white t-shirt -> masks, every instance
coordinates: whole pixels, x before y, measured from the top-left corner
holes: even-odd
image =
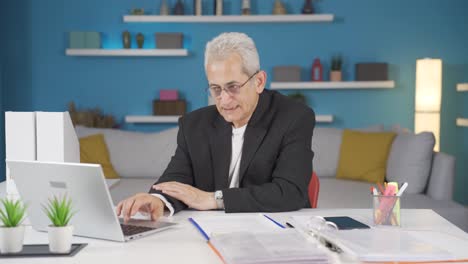
[[[239,172],[241,160],[243,143],[244,141],[244,136],[247,125],[238,128],[232,127],[232,147],[231,160],[229,170],[229,188],[235,188],[239,187]],[[157,194],[152,194],[161,199],[170,212],[169,216],[172,216],[174,213],[174,209],[172,205],[163,195]]]

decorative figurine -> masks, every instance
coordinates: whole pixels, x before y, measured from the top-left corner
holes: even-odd
[[[276,0],[274,4],[273,14],[276,15],[282,15],[287,14],[287,12],[283,4],[280,0]]]
[[[194,0],[194,15],[199,16],[203,15],[202,14],[202,0]]]
[[[174,15],[184,15],[184,5],[182,1],[183,0],[178,0],[174,8],[174,12],[173,10]]]
[[[242,15],[249,15],[251,14],[250,1],[251,0],[242,0]]]
[[[138,33],[136,36],[136,40],[138,48],[141,49],[143,48],[144,40],[144,35],[142,33]]]
[[[142,8],[133,8],[131,11],[131,15],[144,15],[144,9]]]
[[[165,15],[170,15],[169,10],[169,8],[167,4],[166,0],[162,0],[160,7],[160,15],[167,16]]]
[[[122,33],[123,48],[124,47],[126,49],[130,49],[131,47],[131,35],[129,31],[127,30]]]
[[[312,4],[312,0],[305,0],[304,5],[302,10],[302,14],[312,14],[314,13],[314,9]]]
[[[323,67],[320,61],[320,59],[316,58],[313,63],[312,68],[312,81],[323,81]]]

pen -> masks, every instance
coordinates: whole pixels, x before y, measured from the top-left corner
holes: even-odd
[[[286,222],[286,226],[290,228],[294,228],[294,226],[288,222]]]
[[[396,195],[397,196],[401,196],[405,190],[408,186],[408,184],[409,183],[405,182],[400,189]]]
[[[381,194],[384,195],[385,192],[384,189],[383,189],[381,184],[379,183],[377,183],[378,188]]]

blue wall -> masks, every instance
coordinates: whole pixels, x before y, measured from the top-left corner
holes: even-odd
[[[33,87],[31,81],[31,0],[23,0],[21,1],[1,1],[0,8],[0,22],[1,26],[0,51],[0,70],[1,95],[2,99],[0,104],[2,112],[0,119],[0,139],[0,143],[2,147],[0,153],[0,159],[4,161],[5,155],[4,130],[4,116],[3,111],[27,111],[33,109],[31,97],[32,95],[31,91]],[[4,162],[0,162],[0,181],[4,180],[5,176],[5,166]]]
[[[219,33],[227,31],[243,31],[255,39],[260,54],[262,66],[270,75],[274,65],[296,64],[303,67],[303,78],[307,81],[313,59],[319,57],[327,68],[332,54],[341,53],[344,57],[344,79],[353,79],[355,62],[381,61],[390,63],[390,78],[396,80],[396,88],[388,90],[306,91],[309,103],[318,114],[334,114],[337,120],[329,126],[340,127],[361,127],[379,123],[387,125],[397,124],[413,129],[415,66],[416,59],[426,57],[442,58],[444,62],[441,151],[456,155],[458,159],[457,187],[455,199],[468,205],[468,195],[460,186],[468,186],[467,164],[468,154],[468,129],[455,127],[455,118],[460,115],[468,116],[466,96],[455,93],[456,82],[468,81],[468,38],[466,16],[468,0],[452,0],[449,5],[445,0],[382,1],[366,0],[343,1],[337,0],[324,0],[317,3],[318,13],[334,13],[337,17],[334,23],[267,24],[151,24],[122,23],[122,15],[134,7],[142,7],[153,13],[158,11],[160,1],[149,0],[75,1],[49,0],[45,1],[7,1],[30,15],[24,20],[27,24],[9,23],[9,29],[17,40],[9,50],[25,63],[11,73],[14,85],[9,85],[6,91],[7,101],[3,107],[7,110],[27,110],[64,111],[69,101],[74,100],[79,108],[99,106],[104,112],[112,114],[122,121],[125,115],[151,114],[151,102],[162,88],[177,88],[188,103],[189,111],[207,105],[206,84],[203,68],[203,52],[205,43]],[[190,57],[171,58],[67,57],[64,52],[68,44],[67,31],[101,31],[104,37],[103,44],[104,48],[121,48],[121,32],[128,29],[134,35],[140,31],[146,36],[145,47],[150,48],[154,46],[154,32],[183,32],[186,38],[185,45],[190,51]],[[274,0],[252,1],[256,13],[270,13]],[[148,125],[124,125],[125,129],[140,130],[159,130],[168,126]],[[303,1],[295,0],[283,0],[289,10],[298,13]],[[226,0],[226,10],[240,10],[239,1]],[[26,52],[19,55],[15,51]]]

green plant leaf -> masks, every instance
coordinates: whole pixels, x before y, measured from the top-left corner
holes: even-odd
[[[72,207],[72,202],[70,198],[69,199],[66,195],[61,198],[55,196],[51,199],[49,199],[47,206],[43,206],[44,211],[54,226],[58,227],[67,226],[69,222],[74,214],[71,213]]]
[[[19,200],[13,201],[14,200],[4,199],[0,199],[4,209],[0,209],[0,219],[5,227],[15,227],[21,224],[24,219],[26,208],[26,206],[22,204],[23,203]]]

